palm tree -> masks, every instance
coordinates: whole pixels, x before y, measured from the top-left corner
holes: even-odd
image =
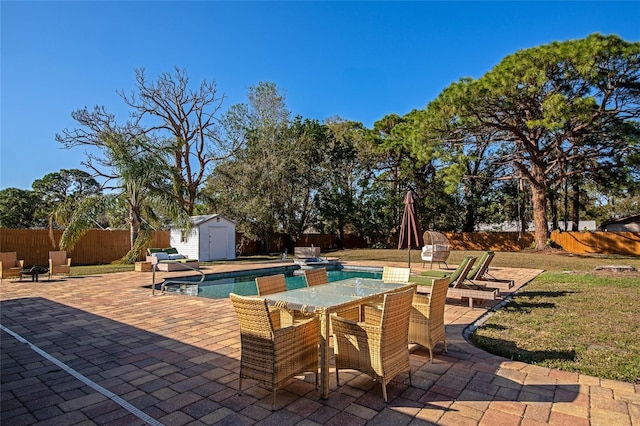
[[[71,214],[66,222],[67,226],[61,238],[60,246],[70,251],[82,235],[93,226],[92,218],[100,216],[110,209],[117,209],[117,205],[125,205],[127,210],[127,221],[130,231],[130,250],[120,261],[127,263],[133,263],[144,248],[148,246],[151,238],[150,228],[161,227],[162,217],[168,217],[176,223],[185,224],[191,223],[185,218],[186,213],[163,188],[161,152],[150,150],[148,142],[139,137],[132,137],[123,132],[108,132],[101,135],[103,151],[106,157],[102,162],[109,165],[112,172],[108,179],[116,182],[109,193],[87,197],[74,205]]]

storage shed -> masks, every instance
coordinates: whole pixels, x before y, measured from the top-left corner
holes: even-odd
[[[202,261],[223,260],[231,260],[236,258],[236,223],[220,214],[214,214],[212,215],[200,215],[191,217],[194,227],[188,235],[179,228],[171,228],[170,233],[170,244],[177,249],[179,253],[191,258]]]

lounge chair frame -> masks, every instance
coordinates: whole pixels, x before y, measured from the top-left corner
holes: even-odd
[[[489,266],[495,255],[494,251],[485,251],[483,254],[477,266],[472,269],[469,274],[469,279],[473,284],[491,288],[496,288],[502,291],[509,291],[514,285],[514,280],[506,279],[499,279],[493,276],[488,272]]]
[[[484,301],[491,300],[495,300],[499,298],[499,290],[496,288],[491,288],[474,283],[467,278],[470,270],[476,260],[476,256],[467,256],[449,278],[451,281],[447,293],[447,297],[454,298],[468,299],[469,307],[473,309],[474,300],[480,300]],[[419,284],[423,283],[429,285],[418,285],[418,293],[431,294],[433,282],[440,278],[422,275],[413,279]]]

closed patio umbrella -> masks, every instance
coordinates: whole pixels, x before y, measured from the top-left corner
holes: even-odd
[[[423,237],[413,198],[412,192],[408,191],[404,199],[404,211],[400,230],[398,248],[399,249],[406,247],[408,251],[408,265],[410,268],[410,251],[412,247],[419,249],[423,246]]]

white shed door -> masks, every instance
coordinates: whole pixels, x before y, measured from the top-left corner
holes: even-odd
[[[225,227],[221,227],[209,226],[209,259],[212,260],[227,259],[228,234],[228,229]]]

